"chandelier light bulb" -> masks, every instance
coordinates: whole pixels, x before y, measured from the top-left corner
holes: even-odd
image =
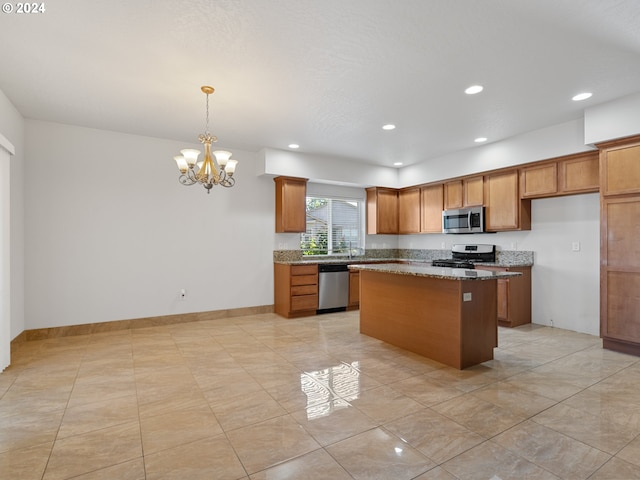
[[[231,152],[220,150],[216,151],[214,151],[213,154],[215,157],[220,167],[224,168],[232,154]]]
[[[189,168],[193,168],[196,165],[198,157],[199,156],[201,152],[199,150],[193,149],[184,149],[180,151],[189,167]]]
[[[184,174],[188,171],[189,168],[187,163],[183,155],[178,155],[180,156],[174,156],[174,160],[175,160],[181,173]]]
[[[230,176],[232,176],[235,171],[236,166],[238,162],[236,161],[238,160],[229,160],[226,164],[225,169],[226,173]]]

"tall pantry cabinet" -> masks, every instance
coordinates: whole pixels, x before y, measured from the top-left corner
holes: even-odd
[[[597,145],[600,150],[601,233],[600,300],[601,335],[604,348],[640,355],[640,136]]]

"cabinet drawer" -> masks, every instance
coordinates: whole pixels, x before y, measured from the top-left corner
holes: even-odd
[[[308,310],[313,310],[317,309],[318,303],[318,294],[310,295],[291,296],[291,311]]]
[[[312,275],[299,275],[291,277],[291,286],[304,285],[318,285],[318,277],[317,273]]]
[[[308,285],[292,286],[291,289],[291,296],[308,295],[316,295],[318,292],[318,288],[316,284],[312,284]]]
[[[317,274],[317,264],[313,264],[311,265],[292,265],[290,268],[290,273],[292,276],[305,275],[313,275]]]

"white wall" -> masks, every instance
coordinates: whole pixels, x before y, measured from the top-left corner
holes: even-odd
[[[274,176],[283,175],[311,179],[317,182],[321,182],[349,186],[381,186],[393,188],[398,188],[398,172],[396,168],[392,168],[367,164],[346,159],[269,148],[265,148],[260,153],[261,174]]]
[[[10,191],[10,204],[9,208],[10,226],[10,255],[10,338],[14,338],[25,330],[24,295],[24,209],[23,186],[24,152],[24,121],[22,117],[6,96],[0,90],[0,132],[13,146],[15,150],[9,161]]]
[[[312,182],[364,187],[379,186],[399,188],[493,170],[595,149],[584,142],[584,123],[581,119],[548,127],[496,142],[480,146],[398,169],[364,164],[347,160],[274,149],[263,149],[260,153],[260,173],[272,176],[284,175],[311,179]]]
[[[455,243],[484,243],[495,244],[499,250],[525,250],[534,252],[534,266],[532,272],[532,322],[549,326],[552,320],[555,327],[562,328],[595,335],[599,335],[599,193],[532,200],[532,223],[530,231],[502,232],[491,234],[459,235],[430,234],[424,235],[400,235],[399,248],[438,249],[444,244],[447,250]],[[571,251],[573,242],[580,242],[580,252]]]
[[[173,314],[273,304],[272,253],[274,230],[274,183],[270,178],[257,177],[257,154],[230,149],[238,162],[236,186],[230,189],[214,187],[209,196],[201,186],[184,187],[177,182],[178,174],[173,157],[181,148],[202,146],[32,120],[26,120],[26,209],[26,328],[31,329]],[[179,290],[187,289],[187,301],[179,301]]]
[[[430,161],[405,167],[400,170],[398,182],[400,187],[404,187],[467,175],[556,157],[592,149],[592,147],[585,146],[584,137],[583,121],[580,119],[530,132],[514,137],[447,155]]]
[[[14,148],[3,135],[0,135],[0,372],[4,370],[10,363],[11,322],[10,318],[11,308],[10,243],[10,157],[15,152]]]
[[[613,101],[591,107],[586,109],[584,121],[585,125],[585,143],[593,144],[605,141],[628,136],[636,135],[640,133],[640,93],[636,93]]]

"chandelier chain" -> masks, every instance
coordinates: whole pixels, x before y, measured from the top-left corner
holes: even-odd
[[[206,94],[206,125],[205,134],[206,136],[210,136],[209,125],[209,94]]]

